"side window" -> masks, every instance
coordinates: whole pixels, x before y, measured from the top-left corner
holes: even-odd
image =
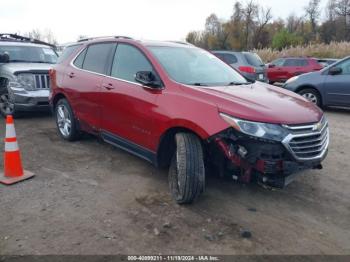
[[[73,63],[76,67],[81,68],[83,67],[84,57],[85,59],[86,51],[88,49],[84,49],[77,57]]]
[[[105,72],[107,60],[112,50],[115,45],[114,43],[101,43],[99,44],[93,44],[88,47],[83,64],[83,69],[94,72],[102,74],[106,73]]]
[[[117,48],[112,65],[111,76],[114,77],[133,82],[135,82],[135,76],[137,72],[142,71],[153,71],[152,65],[150,63],[142,53],[137,48],[127,44],[118,44]]]
[[[77,48],[81,46],[81,44],[77,44],[77,45],[68,46],[65,48],[64,49],[62,53],[58,58],[57,62],[58,64],[63,62],[65,60],[76,50],[77,50]]]
[[[349,59],[345,61],[344,61],[336,66],[340,68],[342,69],[342,73],[339,75],[350,75],[350,59]]]
[[[270,63],[276,66],[282,66],[283,65],[285,60],[283,59],[278,59],[273,61]]]
[[[238,61],[236,56],[232,54],[224,54],[224,61],[229,64],[234,64],[238,62],[236,61]]]
[[[283,65],[285,67],[294,67],[299,65],[298,59],[286,59]]]
[[[297,66],[308,66],[309,65],[309,61],[306,59],[300,59],[299,61],[299,65]]]

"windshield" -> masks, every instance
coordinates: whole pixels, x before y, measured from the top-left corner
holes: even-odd
[[[247,81],[237,72],[225,63],[223,62],[215,56],[208,52],[198,48],[180,47],[173,47],[153,46],[149,48],[167,72],[172,79],[180,83],[191,85],[206,86],[211,86],[241,84],[247,83]]]
[[[57,59],[57,55],[53,49],[48,47],[30,46],[2,46],[1,44],[0,49],[0,54],[2,55],[6,53],[7,54],[8,54],[10,59],[9,62],[14,62],[45,63],[49,63],[51,64],[56,63]]]
[[[248,63],[253,66],[256,67],[264,66],[264,64],[260,57],[257,54],[253,53],[245,52],[244,55]]]

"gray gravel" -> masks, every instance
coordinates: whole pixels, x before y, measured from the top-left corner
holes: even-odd
[[[146,162],[89,136],[80,141],[72,143],[63,141],[58,137],[53,120],[48,115],[39,115],[15,120],[19,143],[25,168],[36,173],[36,178],[8,187],[0,185],[0,254],[201,254],[350,254],[350,120],[350,111],[340,110],[327,110],[331,131],[331,143],[329,155],[324,163],[324,169],[307,171],[284,190],[268,190],[255,185],[243,185],[213,177],[207,178],[207,191],[198,202],[191,206],[178,206],[171,199],[168,188],[166,171],[158,170]],[[0,138],[4,137],[5,122],[1,119]],[[251,237],[247,238],[242,237],[242,232],[249,232]]]

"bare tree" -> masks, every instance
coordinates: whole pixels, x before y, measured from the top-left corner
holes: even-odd
[[[257,20],[257,27],[255,31],[254,38],[254,44],[255,48],[263,47],[261,46],[264,45],[263,37],[262,37],[264,30],[267,25],[272,19],[272,15],[271,8],[264,8],[262,7],[258,9]]]
[[[305,8],[306,13],[309,19],[311,25],[313,38],[315,39],[317,26],[317,22],[320,16],[320,0],[310,0],[308,4]]]
[[[244,16],[245,30],[244,37],[245,47],[248,49],[252,47],[249,40],[250,39],[250,35],[253,30],[254,23],[254,19],[256,16],[258,12],[258,6],[255,2],[254,0],[250,0],[250,1],[246,3],[246,5],[244,9]]]
[[[206,20],[205,26],[205,30],[209,33],[213,35],[218,35],[221,29],[221,24],[216,14],[211,14]]]
[[[286,20],[286,29],[291,33],[295,32],[300,29],[301,24],[302,20],[302,18],[297,16],[293,13],[289,15]]]
[[[345,18],[346,16],[350,15],[350,0],[338,0],[334,1],[334,10],[336,14]]]
[[[47,42],[54,45],[57,45],[58,43],[53,33],[50,29],[46,29],[43,31],[39,29],[33,29],[33,30],[27,33],[25,33],[25,35],[31,38]]]
[[[336,5],[336,0],[329,0],[326,7],[326,16],[329,22],[330,21],[334,21],[336,17],[335,7]]]

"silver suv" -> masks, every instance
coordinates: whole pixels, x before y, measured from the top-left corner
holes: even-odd
[[[49,104],[48,100],[50,87],[49,74],[49,70],[53,64],[57,62],[58,57],[53,45],[37,40],[13,34],[0,34],[0,112],[3,116],[10,114],[16,116],[21,112],[26,111],[49,110]]]

